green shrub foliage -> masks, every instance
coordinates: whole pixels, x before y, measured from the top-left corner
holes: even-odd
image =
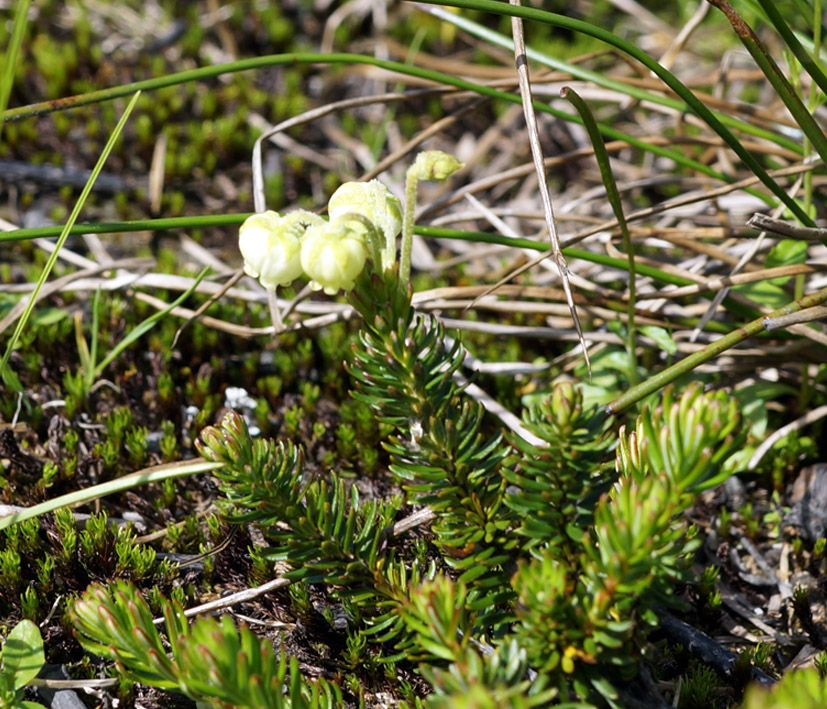
[[[524,424],[542,444],[492,430],[481,405],[467,397],[454,378],[465,352],[433,318],[417,314],[393,273],[362,275],[351,300],[365,321],[348,364],[356,394],[394,432],[384,445],[391,457],[390,471],[406,494],[406,499],[365,500],[337,474],[310,476],[303,469],[301,450],[291,443],[251,438],[241,415],[229,413],[220,425],[203,430],[198,446],[205,458],[225,464],[219,472],[224,513],[235,523],[259,525],[270,545],[264,556],[288,564],[287,579],[324,585],[348,607],[352,628],[384,646],[384,661],[417,660],[434,691],[427,700],[433,706],[537,706],[557,702],[619,705],[619,688],[635,674],[648,631],[657,626],[656,607],[675,604],[674,588],[687,577],[688,563],[698,541],[682,515],[699,492],[721,482],[729,472],[726,462],[738,443],[738,410],[727,396],[691,386],[681,395],[667,390],[658,408],[644,408],[633,430],[614,432],[600,410],[584,408],[581,392],[569,382],[557,385],[547,400],[524,413]],[[112,593],[95,586],[74,608],[75,625],[88,648],[115,660],[129,677],[161,687],[175,687],[191,696],[241,706],[288,706],[262,703],[270,691],[282,701],[332,701],[336,687],[303,680],[246,630],[237,631],[228,621],[200,620],[189,628],[178,608],[168,603],[165,614],[172,655],[168,656],[138,594],[121,584]],[[392,529],[404,507],[430,507],[433,550],[412,555]],[[239,679],[214,692],[209,673],[223,677],[237,661]],[[289,678],[290,698],[274,689]]]

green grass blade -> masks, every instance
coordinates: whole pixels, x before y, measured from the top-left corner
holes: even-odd
[[[213,471],[221,467],[223,463],[208,462],[201,459],[201,461],[190,461],[161,465],[124,476],[120,478],[89,487],[49,500],[11,515],[0,517],[0,530],[22,521],[51,512],[61,508],[85,503],[104,496],[121,492],[150,483]]]
[[[772,57],[752,30],[725,0],[708,0],[712,4],[723,12],[741,41],[794,118],[799,127],[804,133],[823,161],[827,162],[827,138],[801,100]]]
[[[678,111],[685,112],[689,110],[688,104],[680,99],[653,92],[612,78],[604,74],[586,69],[578,65],[569,63],[529,47],[526,53],[529,58],[552,69],[567,73],[574,77],[623,94],[636,99],[671,108]],[[508,36],[490,29],[465,17],[436,8],[430,11],[438,18],[450,23],[474,36],[513,52],[513,41]],[[717,111],[711,112],[724,124],[740,131],[771,142],[797,153],[803,152],[800,143],[779,133],[770,131]]]
[[[161,319],[186,300],[196,289],[198,285],[210,270],[209,265],[201,271],[187,290],[167,307],[155,313],[143,321],[126,335],[107,355],[96,367],[95,373],[98,377],[111,362],[115,359],[127,348],[144,334],[153,328]]]
[[[94,384],[96,376],[97,351],[98,347],[99,327],[99,314],[101,289],[99,286],[94,293],[92,304],[92,329],[90,339],[91,341],[89,353],[89,367],[84,369],[84,376],[86,380],[86,391],[88,392]]]
[[[28,303],[13,333],[0,362],[0,374],[5,375],[11,354],[23,329],[28,321],[37,300],[37,295],[54,267],[58,255],[80,213],[105,163],[121,134],[128,118],[141,93],[136,93],[132,98],[104,148],[75,205],[58,238],[55,250],[51,253],[35,286]]]
[[[231,214],[152,219],[120,222],[75,225],[69,234],[95,233],[100,234],[164,230],[178,228],[201,228],[211,226],[240,226],[252,213]],[[482,232],[423,226],[416,226],[414,230],[416,234],[429,238],[440,239],[451,239],[503,245],[518,248],[526,248],[541,252],[548,249],[548,243],[526,239],[517,239],[496,233]],[[579,259],[605,266],[625,270],[629,267],[627,261],[603,254],[570,247],[562,249],[566,258]],[[683,286],[696,284],[695,282],[645,264],[637,264],[636,270],[640,275],[653,278],[660,283]],[[57,236],[62,227],[40,227],[27,229],[20,229],[0,235],[0,240],[13,241]],[[756,312],[730,300],[724,300],[725,304],[735,313],[750,319],[756,316]]]
[[[561,95],[572,103],[582,119],[590,138],[607,196],[618,224],[622,237],[628,260],[629,288],[629,297],[627,313],[627,347],[630,364],[630,383],[634,386],[637,382],[637,371],[635,317],[636,299],[636,271],[633,245],[623,209],[622,200],[612,170],[610,160],[597,124],[586,102],[572,88],[564,87],[561,91]]]
[[[105,222],[75,225],[69,231],[69,235],[96,234],[107,234],[178,229],[191,229],[221,226],[237,226],[254,213],[235,213],[211,215],[178,217],[138,220],[119,222]],[[12,231],[0,233],[0,243],[59,236],[65,227],[61,226],[49,226],[44,227],[17,229]]]
[[[740,142],[732,133],[679,79],[634,45],[601,28],[576,19],[532,8],[514,6],[494,0],[420,0],[426,4],[435,4],[519,17],[582,33],[602,41],[635,59],[652,71],[671,89],[716,133],[722,138],[751,171],[790,211],[804,225],[815,226],[813,221],[799,204],[778,185],[750,152],[746,150]]]
[[[99,158],[58,239],[54,250],[51,254],[30,297],[28,304],[16,327],[8,344],[0,364],[0,374],[5,374],[10,356],[30,316],[36,302],[38,293],[49,276],[57,259],[58,255],[70,232],[95,182],[120,135],[135,105],[140,94],[136,93],[128,105],[110,137]]]
[[[148,91],[192,81],[197,81],[225,74],[284,64],[364,64],[473,92],[484,96],[517,104],[523,102],[519,95],[476,83],[440,72],[391,61],[378,60],[373,57],[346,54],[292,54],[272,55],[196,69],[75,96],[12,109],[0,114],[0,121],[17,120],[22,118],[114,99],[138,90]],[[687,157],[682,153],[644,141],[603,124],[599,124],[601,132],[604,136],[625,142],[634,147],[671,160],[680,165],[725,182],[732,182],[730,178],[704,164]],[[534,109],[566,121],[581,123],[579,116],[558,110],[540,101],[534,101]],[[765,195],[750,189],[746,190],[773,205],[774,203]]]
[[[620,412],[693,370],[694,368],[715,357],[743,341],[764,331],[764,320],[780,317],[827,302],[827,288],[793,302],[769,314],[760,317],[736,329],[700,350],[688,356],[628,391],[606,407],[607,413],[612,414]]]
[[[0,116],[4,112],[7,106],[14,80],[14,74],[20,49],[25,31],[30,0],[18,0],[14,20],[13,30],[10,44],[4,58],[2,77],[0,77]],[[0,138],[2,135],[2,124],[0,124]]]
[[[779,10],[773,0],[757,0],[760,4],[770,22],[806,71],[819,87],[823,93],[827,94],[827,75],[799,41]]]

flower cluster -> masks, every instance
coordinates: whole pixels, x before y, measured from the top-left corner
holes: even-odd
[[[249,217],[239,229],[239,247],[243,257],[245,273],[258,279],[265,288],[272,290],[281,285],[287,285],[304,273],[310,278],[310,287],[332,295],[341,289],[351,290],[369,255],[376,261],[391,248],[395,256],[396,238],[402,227],[402,210],[400,201],[378,180],[365,183],[352,182],[341,185],[331,198],[328,207],[329,221],[307,211],[299,210],[282,215],[270,210]]]

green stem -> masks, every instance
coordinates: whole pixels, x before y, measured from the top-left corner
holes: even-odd
[[[408,286],[410,282],[411,256],[413,235],[418,178],[410,166],[406,173],[405,194],[405,200],[403,218],[399,278],[399,285],[403,292],[407,291]]]
[[[714,131],[723,139],[753,173],[796,217],[804,225],[815,226],[813,221],[800,206],[766,171],[756,159],[710,109],[689,90],[680,80],[636,46],[601,28],[576,19],[532,8],[510,5],[497,0],[420,0],[425,3],[457,7],[532,20],[586,34],[610,45],[640,62],[654,73],[671,89]],[[718,6],[721,0],[710,0]]]
[[[708,0],[711,4],[723,12],[741,41],[794,118],[799,127],[812,143],[822,160],[827,161],[827,138],[820,127],[805,106],[770,54],[752,30],[725,0]],[[813,227],[814,223],[807,213],[793,211],[797,218],[805,224]],[[795,54],[797,48],[789,47]],[[802,220],[803,213],[807,221]],[[791,38],[795,40],[794,36],[790,33]],[[813,65],[812,59],[808,64]],[[785,201],[786,206],[791,206]]]
[[[65,225],[62,229],[54,249],[49,258],[31,295],[26,308],[18,322],[14,332],[8,343],[0,365],[0,376],[6,378],[7,383],[14,380],[9,378],[6,372],[9,358],[16,344],[23,329],[26,325],[37,300],[37,296],[52,270],[57,260],[60,250],[64,244],[94,184],[123,129],[135,105],[140,94],[136,93],[128,105],[112,133],[99,158]]]
[[[280,65],[311,64],[364,64],[472,92],[495,99],[522,105],[522,98],[517,94],[503,91],[436,71],[361,55],[342,53],[324,55],[312,53],[297,53],[262,56],[243,60],[227,64],[204,67],[70,97],[62,98],[7,110],[0,114],[0,122],[16,120],[23,118],[110,100],[128,95],[136,91],[150,91],[191,81],[198,81],[226,74]],[[731,178],[702,163],[687,157],[681,152],[648,143],[604,124],[598,124],[602,134],[611,139],[624,141],[631,146],[671,160],[685,167],[725,182],[733,182]],[[535,110],[569,122],[581,123],[579,116],[558,110],[540,101],[534,101]],[[748,189],[747,191],[765,201],[772,203],[765,194]]]
[[[74,225],[69,231],[69,235],[121,233],[187,228],[191,229],[215,226],[238,226],[254,213],[230,214],[153,219],[119,222]],[[541,252],[548,250],[548,243],[529,239],[513,238],[494,233],[470,231],[413,225],[413,233],[428,238],[452,239],[502,245],[517,248],[525,248]],[[603,254],[567,246],[562,250],[567,259],[578,259],[612,268],[628,270],[628,261]],[[53,237],[63,232],[61,226],[21,229],[0,234],[0,242]],[[660,283],[682,286],[693,285],[693,281],[644,264],[636,264],[636,273],[655,279]],[[743,317],[754,318],[757,312],[727,298],[723,303],[733,312]]]
[[[827,94],[827,76],[820,66],[800,43],[784,18],[782,13],[777,6],[777,0],[757,0],[776,30],[783,39],[786,46],[795,56],[801,64],[802,68],[810,75],[814,82],[813,92],[817,85],[823,92]],[[820,53],[821,35],[821,0],[815,0],[812,11],[813,27],[814,56],[818,57]]]
[[[572,103],[580,115],[589,135],[607,195],[620,229],[628,260],[629,288],[629,297],[627,311],[627,348],[629,359],[629,377],[631,386],[636,386],[638,379],[636,349],[635,311],[636,307],[636,268],[632,241],[626,220],[620,195],[611,167],[609,156],[593,115],[585,101],[572,88],[564,87],[561,91],[561,95]]]
[[[688,356],[625,393],[606,407],[607,414],[616,414],[669,384],[695,368],[747,339],[764,331],[764,319],[776,318],[827,302],[827,288],[817,292],[804,297],[738,328],[702,349]]]
[[[11,40],[4,58],[2,77],[0,77],[0,117],[5,111],[14,81],[14,74],[20,49],[25,31],[30,0],[19,0],[16,9]],[[0,123],[0,137],[2,134],[2,123]]]

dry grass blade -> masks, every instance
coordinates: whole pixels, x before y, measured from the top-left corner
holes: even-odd
[[[36,303],[59,291],[69,284],[75,281],[119,268],[130,269],[136,269],[147,268],[153,263],[151,259],[134,257],[119,260],[68,274],[44,285],[34,297]],[[14,305],[6,315],[0,321],[0,335],[25,311],[29,303],[30,298],[24,297]]]
[[[685,297],[703,292],[723,289],[733,286],[802,274],[824,272],[827,268],[826,264],[797,264],[789,266],[783,266],[754,271],[748,273],[710,279],[701,284],[681,287],[670,290],[661,290],[639,295],[638,300]],[[802,322],[800,319],[795,322]]]
[[[514,45],[515,60],[528,135],[545,217],[556,265],[560,274],[561,281],[583,351],[585,361],[590,374],[591,366],[583,333],[572,295],[569,280],[568,266],[560,246],[554,213],[546,179],[543,156],[533,104],[522,21],[519,17],[511,17]],[[520,0],[510,0],[510,5],[521,6]]]

